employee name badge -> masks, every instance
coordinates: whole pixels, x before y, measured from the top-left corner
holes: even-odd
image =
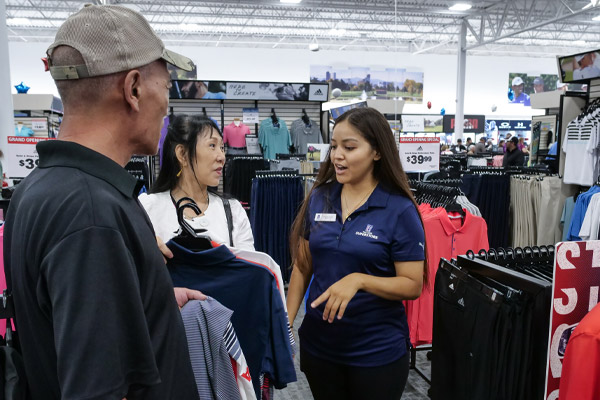
[[[336,220],[336,214],[324,213],[317,213],[315,216],[315,221],[318,222],[335,222]]]

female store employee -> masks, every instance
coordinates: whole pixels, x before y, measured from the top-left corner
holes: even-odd
[[[162,242],[166,242],[176,235],[179,228],[175,204],[182,197],[193,198],[203,212],[199,217],[190,209],[186,209],[184,214],[194,229],[207,229],[206,233],[213,241],[246,250],[254,250],[253,237],[249,221],[246,213],[239,202],[233,199],[224,199],[211,188],[217,186],[221,177],[225,160],[222,136],[216,124],[209,117],[198,115],[178,115],[172,121],[163,145],[163,163],[158,177],[152,188],[151,194],[143,194],[138,197],[151,219],[155,232]],[[231,224],[227,224],[226,203],[228,201],[231,212]],[[159,245],[163,251],[167,251],[165,246]]]
[[[290,323],[294,320],[311,277],[314,273],[308,297],[306,315],[299,330],[301,369],[306,375],[315,399],[364,399],[393,400],[400,399],[408,376],[409,358],[407,345],[409,334],[403,300],[416,298],[420,295],[425,275],[425,242],[423,225],[400,162],[398,151],[388,123],[384,116],[373,108],[359,108],[348,111],[338,118],[334,127],[329,159],[324,164],[314,186],[295,221],[291,241],[294,263],[287,300]]]

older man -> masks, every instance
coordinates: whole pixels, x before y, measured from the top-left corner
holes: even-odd
[[[133,154],[156,154],[163,119],[167,112],[170,80],[165,61],[183,69],[191,69],[191,60],[167,50],[142,15],[123,7],[113,6],[87,6],[67,19],[59,29],[54,42],[47,51],[50,70],[64,104],[64,116],[58,140],[38,143],[39,166],[20,184],[12,198],[5,226],[5,269],[15,299],[16,319],[32,399],[197,399],[198,395],[189,357],[185,333],[170,279],[148,218],[137,199],[138,182],[122,168]],[[202,293],[182,290],[180,305],[190,298],[202,298]]]

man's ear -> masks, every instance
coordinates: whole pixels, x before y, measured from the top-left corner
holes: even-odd
[[[127,73],[124,82],[124,86],[123,88],[124,92],[125,100],[130,106],[134,111],[139,112],[140,110],[139,105],[142,91],[141,86],[141,73],[137,70],[132,70]]]

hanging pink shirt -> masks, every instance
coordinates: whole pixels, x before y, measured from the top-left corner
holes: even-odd
[[[481,249],[489,250],[487,230],[487,225],[484,219],[473,215],[465,210],[464,222],[462,218],[452,219],[443,207],[429,210],[421,204],[419,208],[423,216],[427,247],[429,284],[424,286],[420,297],[416,300],[405,302],[411,342],[414,346],[432,343],[433,317],[434,289],[435,277],[441,257],[449,259],[465,254],[469,249],[477,252]]]
[[[246,140],[245,135],[250,133],[250,128],[242,123],[238,126],[232,123],[223,128],[223,142],[231,147],[237,147],[239,148],[246,147]]]

